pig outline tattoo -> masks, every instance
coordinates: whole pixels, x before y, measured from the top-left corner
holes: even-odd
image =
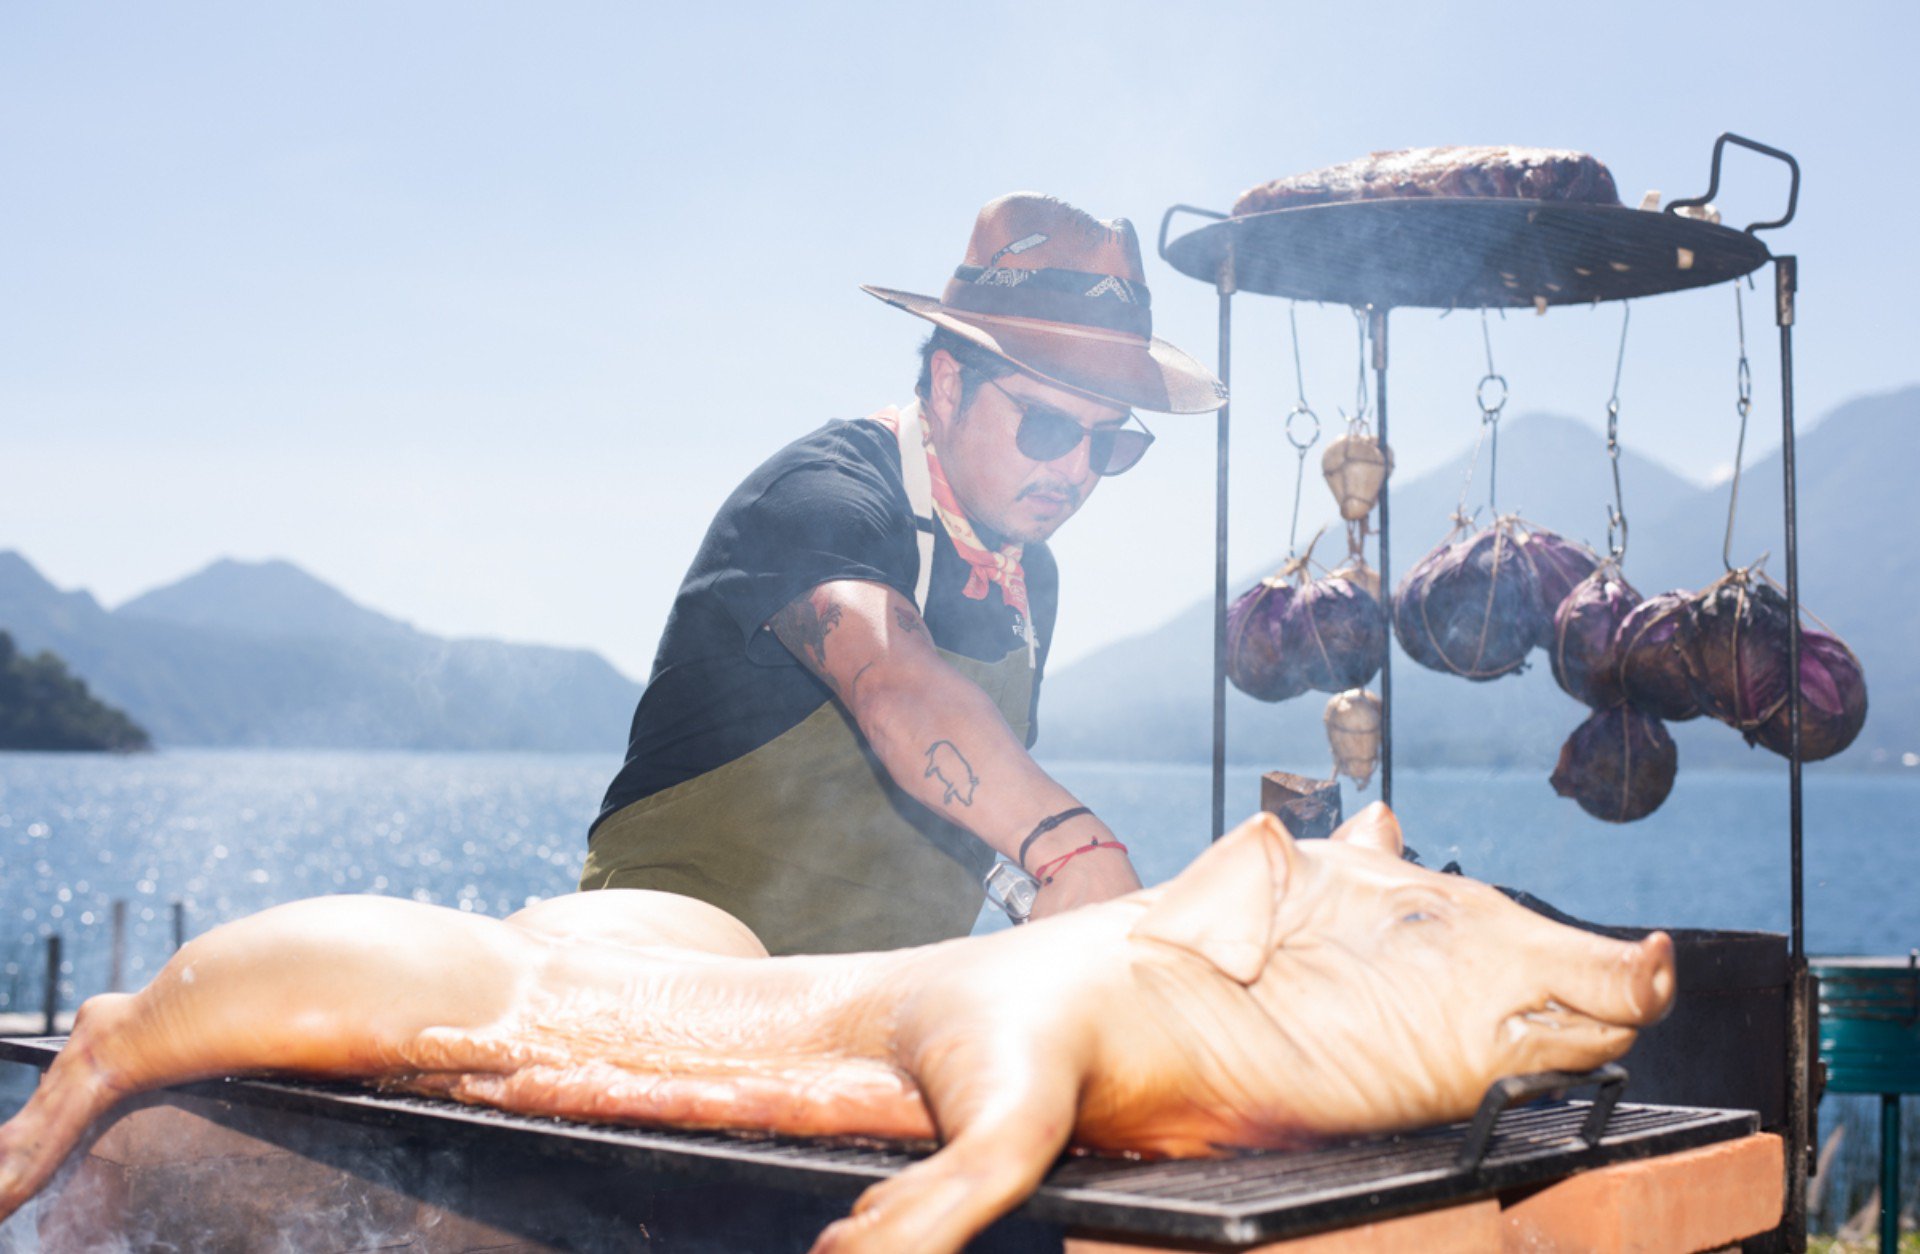
[[[951,741],[943,739],[934,742],[925,752],[929,763],[922,778],[937,778],[945,789],[943,804],[950,805],[957,799],[964,806],[971,807],[975,789],[980,781],[971,769],[970,764]],[[955,781],[963,777],[964,783]]]
[[[615,889],[546,900],[501,921],[397,899],[347,896],[292,902],[212,930],[183,948],[145,991],[90,998],[69,1042],[24,1110],[0,1129],[0,1219],[42,1186],[92,1121],[132,1093],[215,1075],[286,1073],[384,1079],[386,1086],[528,1113],[642,1124],[945,1141],[937,1152],[872,1188],[814,1244],[815,1254],[951,1254],[1034,1189],[1069,1142],[1097,1150],[1194,1157],[1415,1126],[1469,1114],[1492,1078],[1525,1071],[1582,1069],[1619,1056],[1672,1003],[1673,947],[1663,932],[1629,943],[1578,931],[1529,912],[1486,885],[1403,863],[1398,822],[1377,802],[1325,840],[1295,842],[1270,814],[1242,823],[1168,883],[1007,931],[889,953],[770,958],[745,926],[714,906],[671,894]]]

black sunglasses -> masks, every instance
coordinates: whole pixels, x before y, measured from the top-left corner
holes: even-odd
[[[1090,440],[1089,466],[1094,474],[1105,477],[1124,473],[1139,462],[1156,438],[1150,431],[1125,429],[1115,427],[1087,428],[1071,416],[1040,403],[1015,396],[990,378],[986,381],[1016,406],[1021,416],[1014,443],[1022,455],[1034,461],[1046,462],[1058,459],[1077,447],[1083,438]],[[1129,412],[1127,418],[1138,421],[1137,416]]]

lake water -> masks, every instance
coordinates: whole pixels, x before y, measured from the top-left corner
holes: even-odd
[[[281,901],[333,892],[381,892],[496,916],[574,888],[585,856],[585,831],[617,760],[593,756],[229,751],[173,751],[132,757],[0,754],[0,1011],[39,1008],[46,936],[64,937],[63,1006],[107,986],[110,902],[129,902],[126,985],[137,988],[171,951],[171,902],[184,903],[188,935]],[[1535,776],[1472,770],[1396,771],[1396,804],[1409,840],[1430,866],[1456,859],[1473,877],[1525,888],[1569,913],[1607,923],[1787,931],[1790,913],[1785,768],[1769,773],[1682,772],[1672,798],[1650,819],[1619,827],[1593,821]],[[1920,775],[1856,775],[1807,770],[1805,820],[1807,948],[1810,953],[1906,953],[1920,938]],[[1206,845],[1211,782],[1205,766],[1050,762],[1054,775],[1114,826],[1149,884],[1172,875]],[[1259,767],[1231,770],[1229,816],[1257,809]],[[1373,795],[1347,791],[1349,813]],[[1852,1151],[1871,1156],[1865,1125]]]

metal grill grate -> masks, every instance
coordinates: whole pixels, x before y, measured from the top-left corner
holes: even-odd
[[[1267,1240],[1482,1196],[1513,1186],[1545,1182],[1587,1167],[1673,1152],[1747,1135],[1758,1129],[1757,1117],[1749,1112],[1618,1104],[1597,1147],[1587,1147],[1578,1134],[1592,1102],[1562,1101],[1514,1109],[1501,1116],[1484,1160],[1473,1170],[1456,1165],[1469,1125],[1463,1122],[1393,1137],[1223,1159],[1148,1162],[1090,1157],[1065,1157],[1019,1213],[1026,1218],[1090,1233],[1239,1243]],[[794,1140],[679,1130],[631,1129],[525,1116],[435,1099],[382,1094],[354,1085],[286,1080],[234,1080],[181,1087],[185,1094],[384,1127],[408,1137],[482,1144],[490,1155],[508,1151],[612,1163],[633,1171],[681,1175],[848,1197],[924,1156],[895,1146]],[[0,1040],[0,1058],[46,1067],[63,1038]]]
[[[1575,304],[1640,296],[1722,282],[1746,274],[1769,259],[1766,246],[1749,234],[1706,222],[1616,206],[1514,200],[1421,198],[1312,205],[1214,221],[1164,245],[1163,255],[1178,271],[1212,284],[1229,266],[1234,290],[1355,306],[1458,308]]]

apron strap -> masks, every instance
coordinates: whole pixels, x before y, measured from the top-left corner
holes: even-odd
[[[930,474],[922,434],[922,422],[919,403],[915,402],[902,411],[894,431],[900,450],[903,481],[915,522],[919,559],[915,596],[915,607],[924,614],[933,570],[935,537]]]

